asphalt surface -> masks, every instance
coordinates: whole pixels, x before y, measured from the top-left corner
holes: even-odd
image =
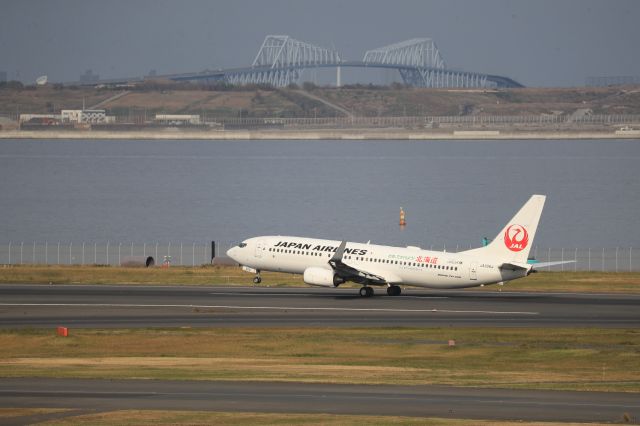
[[[407,290],[399,297],[380,296],[361,298],[354,289],[226,287],[0,285],[0,328],[69,326],[74,327],[168,327],[191,326],[259,327],[266,326],[498,326],[553,327],[584,326],[637,328],[640,324],[640,295],[578,294]],[[637,394],[457,388],[441,386],[378,386],[251,382],[236,382],[3,378],[0,382],[0,407],[61,407],[74,409],[70,415],[122,409],[150,409],[355,414],[446,417],[451,418],[610,422],[621,421],[625,415],[637,420],[640,415],[640,403]],[[2,420],[6,424],[26,424],[59,417],[67,414],[52,414]]]
[[[385,415],[479,419],[504,419],[538,421],[566,421],[609,422],[620,421],[625,414],[637,419],[640,412],[640,401],[636,394],[616,393],[547,391],[463,388],[439,386],[395,386],[306,384],[292,383],[129,380],[57,379],[3,379],[0,383],[0,407],[19,407],[70,408],[83,412],[125,409],[186,410],[250,412],[358,414],[363,415]]]
[[[640,296],[615,294],[581,294],[451,291],[404,290],[402,296],[392,297],[385,295],[362,299],[355,289],[233,287],[85,286],[37,285],[0,285],[0,328],[65,326],[72,327],[117,327],[250,326],[481,326],[496,327],[507,326],[530,327],[620,327],[631,328],[640,326]],[[385,289],[378,289],[377,294],[383,293]]]

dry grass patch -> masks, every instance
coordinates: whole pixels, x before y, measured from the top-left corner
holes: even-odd
[[[230,285],[253,286],[252,279],[254,275],[241,271],[239,267],[227,266],[172,267],[165,269],[159,267],[145,268],[133,268],[102,266],[19,265],[0,267],[0,283],[51,284],[136,284],[163,285]],[[636,272],[605,273],[599,272],[541,272],[521,279],[510,282],[501,287],[496,285],[470,289],[474,291],[529,291],[619,293],[640,293],[640,273]],[[281,273],[262,272],[262,287],[305,286],[301,276]]]
[[[12,418],[29,416],[58,413],[72,411],[71,409],[57,408],[0,408],[0,419],[4,419],[6,420]]]
[[[367,424],[372,425],[413,425],[436,426],[455,426],[472,424],[479,426],[553,426],[558,425],[569,426],[586,425],[584,423],[522,422],[486,420],[474,420],[431,418],[419,418],[391,416],[342,415],[301,413],[295,414],[273,413],[231,412],[173,411],[147,410],[123,410],[95,414],[78,416],[47,422],[41,424],[50,426],[57,425],[62,426],[80,424],[129,426],[143,424],[166,425],[207,425],[211,424],[222,425],[289,425],[293,424],[316,425],[338,425],[342,426]]]
[[[158,267],[144,268],[136,268],[101,266],[17,265],[0,268],[0,283],[65,284],[138,284],[161,285],[253,285],[252,281],[253,275],[242,271],[238,267],[224,266],[172,267],[167,269]],[[300,276],[296,275],[266,272],[262,274],[264,282],[263,286],[304,285]]]
[[[610,390],[640,392],[640,330],[560,329],[423,329],[419,328],[323,329],[264,328],[258,329],[73,330],[68,338],[55,337],[54,330],[17,330],[0,332],[0,377],[66,377],[225,380],[252,380],[376,384],[439,384],[472,386],[582,390]],[[458,342],[456,347],[448,347],[447,341],[452,338]]]

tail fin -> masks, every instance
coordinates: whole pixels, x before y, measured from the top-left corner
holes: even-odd
[[[531,197],[502,230],[491,243],[485,247],[473,250],[494,256],[505,262],[513,262],[526,264],[527,260],[542,212],[546,197],[543,195],[532,195]]]

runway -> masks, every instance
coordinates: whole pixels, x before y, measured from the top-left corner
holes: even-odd
[[[171,327],[194,326],[238,327],[287,326],[335,326],[346,327],[369,326],[472,326],[507,327],[640,327],[640,296],[617,294],[530,293],[508,292],[404,290],[402,296],[392,297],[384,295],[365,298],[358,296],[356,289],[236,287],[207,287],[151,286],[1,285],[0,290],[0,328],[61,326],[76,327]],[[385,290],[378,289],[377,295]]]
[[[441,386],[399,386],[304,384],[298,383],[123,380],[65,379],[9,379],[0,381],[0,407],[38,407],[104,411],[127,409],[184,410],[296,413],[320,413],[480,419],[503,419],[537,421],[617,422],[621,420],[624,413],[637,418],[640,408],[637,394],[617,393],[546,391],[465,388]]]

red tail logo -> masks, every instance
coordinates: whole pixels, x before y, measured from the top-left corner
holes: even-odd
[[[507,248],[512,251],[517,252],[522,250],[526,248],[528,244],[528,233],[526,229],[521,225],[513,224],[508,227],[505,232],[504,237],[504,242]]]

